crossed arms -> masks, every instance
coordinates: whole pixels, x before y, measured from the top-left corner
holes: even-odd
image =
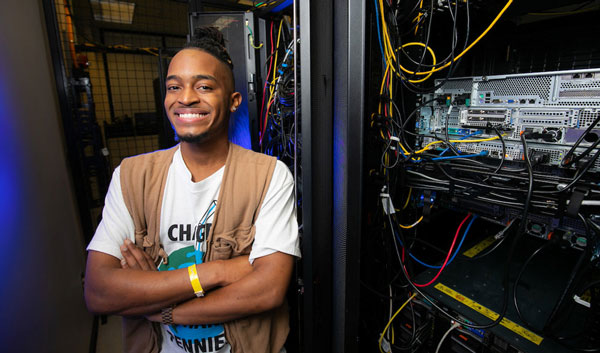
[[[219,260],[196,265],[200,282],[207,293],[204,297],[196,298],[190,282],[187,269],[181,269],[169,271],[158,271],[150,258],[127,239],[120,249],[124,257],[122,261],[111,255],[96,251],[89,251],[86,269],[85,288],[85,298],[89,310],[96,313],[130,316],[144,316],[152,321],[160,321],[160,309],[177,304],[173,311],[173,323],[183,325],[220,323],[276,308],[283,303],[292,272],[294,260],[293,256],[279,252],[256,258],[251,266],[246,255],[228,260]]]

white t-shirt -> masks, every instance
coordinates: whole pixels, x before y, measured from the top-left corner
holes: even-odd
[[[160,264],[158,270],[169,270],[187,267],[194,263],[201,263],[205,249],[204,240],[210,229],[224,172],[224,166],[206,179],[196,183],[192,182],[191,174],[184,162],[180,150],[178,149],[169,168],[162,205],[160,228],[160,239],[169,258],[168,265]],[[294,205],[293,178],[287,167],[278,160],[272,178],[258,217],[255,223],[256,233],[250,256],[251,263],[257,258],[278,252],[300,257],[296,217]],[[105,201],[102,220],[98,227],[94,236],[87,249],[103,252],[122,259],[120,248],[126,238],[134,240],[134,224],[125,204],[120,183],[120,168],[115,168]],[[230,348],[225,338],[223,325],[183,325],[163,326],[163,343],[162,352],[209,352],[222,353],[229,352]]]

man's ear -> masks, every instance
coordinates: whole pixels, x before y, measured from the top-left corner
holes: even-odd
[[[242,101],[242,97],[241,93],[237,92],[233,92],[231,95],[230,106],[230,108],[232,112],[236,110],[238,108]]]

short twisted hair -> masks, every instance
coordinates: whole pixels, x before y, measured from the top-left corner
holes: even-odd
[[[184,47],[184,49],[198,49],[207,52],[228,66],[233,71],[233,64],[225,45],[225,41],[222,33],[215,27],[199,27],[195,28],[193,36]]]

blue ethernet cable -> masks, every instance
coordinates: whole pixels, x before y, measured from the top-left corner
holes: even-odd
[[[473,215],[473,216],[467,227],[464,232],[462,238],[457,247],[453,255],[448,262],[446,266],[449,265],[460,251],[462,245],[473,223],[478,217],[477,215]],[[409,251],[409,256],[418,263],[426,267],[434,269],[439,269],[442,267],[440,266],[430,265],[425,263],[417,258],[411,253]],[[397,239],[401,246],[403,246],[403,245],[397,233],[398,232],[393,231]]]

